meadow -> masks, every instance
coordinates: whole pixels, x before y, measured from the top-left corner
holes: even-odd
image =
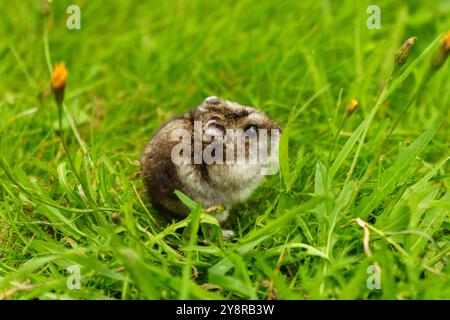
[[[0,1],[0,266],[0,299],[450,299],[450,179],[449,175],[450,137],[450,63],[444,59],[450,47],[450,1],[379,1],[381,28],[367,27],[369,1],[293,1],[203,1],[197,0],[143,1],[133,0],[93,1]],[[268,176],[248,201],[235,206],[224,228],[235,230],[237,236],[223,240],[217,222],[199,205],[180,195],[192,210],[188,218],[178,221],[165,218],[149,202],[143,189],[138,160],[148,140],[163,122],[200,104],[209,95],[257,107],[282,125],[279,174]],[[63,106],[55,103],[50,80],[55,64],[65,62],[68,72]],[[80,29],[67,29],[68,5],[80,6]],[[410,37],[417,37],[413,45],[399,53],[399,49]]]

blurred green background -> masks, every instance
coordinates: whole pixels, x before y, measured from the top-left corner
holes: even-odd
[[[450,1],[295,1],[174,1],[53,1],[49,6],[43,1],[0,1],[0,153],[12,171],[0,170],[0,292],[7,298],[178,298],[179,281],[190,288],[188,297],[206,297],[207,289],[224,298],[389,298],[449,298],[448,245],[448,196],[449,180],[443,166],[429,183],[430,193],[409,202],[411,213],[422,205],[436,211],[433,200],[439,202],[439,223],[434,235],[439,251],[431,245],[404,255],[378,235],[374,254],[387,272],[383,275],[383,291],[370,291],[365,287],[366,267],[373,259],[365,256],[362,245],[362,229],[356,226],[331,229],[337,249],[331,264],[321,258],[297,253],[285,260],[281,254],[284,244],[302,242],[325,249],[326,233],[319,233],[322,221],[309,213],[279,234],[273,234],[263,243],[257,231],[269,221],[277,221],[286,210],[294,209],[317,192],[316,164],[320,160],[327,167],[357,127],[370,113],[394,64],[394,55],[408,37],[417,36],[408,61],[408,66],[436,39],[450,29]],[[292,174],[292,185],[284,186],[281,179],[272,176],[247,204],[239,206],[229,227],[239,231],[236,242],[257,239],[250,257],[241,258],[231,255],[238,283],[207,276],[208,270],[240,247],[234,243],[209,243],[214,249],[197,251],[196,262],[185,260],[184,241],[173,228],[154,224],[135,194],[140,194],[146,207],[155,214],[142,193],[136,161],[153,132],[166,120],[197,105],[211,94],[262,109],[284,126],[289,123],[289,159],[284,159]],[[448,62],[430,79],[405,113],[400,113],[426,72],[432,55],[440,48],[438,41],[377,112],[355,168],[354,179],[368,183],[352,199],[353,203],[339,222],[342,227],[360,215],[355,209],[361,198],[377,190],[382,172],[394,162],[400,152],[437,121],[441,123],[431,143],[424,149],[409,175],[397,183],[394,191],[382,201],[368,221],[391,221],[388,214],[410,186],[418,181],[449,153],[450,68]],[[99,206],[113,208],[124,224],[117,228],[108,211],[85,215],[64,208],[89,209],[95,206],[76,192],[80,188],[72,175],[60,168],[62,163],[68,164],[58,136],[57,110],[49,89],[50,77],[45,55],[46,35],[52,64],[64,60],[69,71],[65,102],[89,151],[92,165],[84,163],[83,154],[65,119],[63,125],[72,155]],[[65,288],[67,260],[87,269],[82,291],[70,291]],[[381,29],[369,30],[366,25],[367,7],[375,3],[381,8]],[[77,4],[81,10],[81,30],[67,30],[67,6]],[[339,194],[352,161],[350,157],[331,185],[332,192]],[[387,230],[397,231],[417,226],[406,213]],[[182,274],[183,266],[193,264],[200,272],[190,285]],[[340,129],[350,98],[359,101],[358,108]],[[67,223],[65,216],[87,235],[76,237],[61,226]],[[383,137],[400,114],[400,123],[385,142]],[[20,184],[33,191],[36,197],[21,193]],[[159,234],[161,240],[168,235],[170,240],[155,243],[152,237]],[[56,206],[43,210],[42,198]],[[394,239],[407,248],[406,240],[397,235]],[[10,291],[26,283],[32,289]],[[205,283],[215,284],[220,290],[210,289]],[[425,256],[432,265],[423,267]],[[376,168],[365,176],[366,168]],[[155,266],[167,273],[159,275]]]
[[[298,127],[306,128],[298,138],[303,143],[320,143],[320,138],[329,130],[327,121],[335,116],[337,98],[342,88],[344,103],[353,97],[360,102],[361,112],[353,120],[358,123],[373,105],[376,93],[393,63],[392,57],[399,46],[411,35],[419,38],[411,55],[416,56],[439,34],[449,28],[449,1],[386,1],[381,3],[381,30],[369,30],[366,26],[368,1],[232,1],[225,4],[219,1],[109,1],[52,1],[49,25],[49,36],[51,55],[54,62],[65,61],[69,70],[68,97],[75,111],[89,116],[94,112],[98,132],[96,145],[112,156],[119,152],[133,158],[162,120],[199,104],[206,96],[215,95],[261,107],[280,121],[286,120],[289,110],[326,86],[328,88],[318,104],[298,120]],[[3,108],[14,114],[23,102],[37,107],[36,95],[47,86],[49,78],[44,56],[43,33],[47,18],[41,14],[39,1],[2,2],[0,93],[16,102]],[[413,109],[404,122],[406,128],[421,129],[431,124],[438,114],[432,106]],[[78,4],[81,10],[81,30],[66,29],[66,9],[69,4]],[[50,111],[40,107],[37,114],[24,120],[24,127],[38,127],[49,118]],[[439,90],[445,83],[449,73],[442,72],[429,89],[436,99],[443,98]],[[381,110],[388,116],[402,108],[394,104]],[[33,143],[36,136],[28,137],[22,144]],[[24,68],[30,76],[31,82],[24,76]],[[9,46],[18,54],[15,59]],[[409,95],[408,89],[398,94]]]

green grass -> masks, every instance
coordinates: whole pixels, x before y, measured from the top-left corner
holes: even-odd
[[[53,0],[48,20],[39,10],[39,1],[1,1],[0,41],[0,299],[181,299],[450,299],[450,275],[448,263],[450,251],[450,181],[449,177],[450,123],[450,62],[427,78],[430,61],[450,23],[450,1],[381,1],[381,30],[369,30],[366,25],[368,1],[132,1],[70,1],[81,6],[81,30],[66,30],[66,2]],[[269,177],[247,202],[237,205],[224,228],[236,230],[237,236],[230,240],[222,240],[216,221],[188,199],[182,198],[193,210],[186,220],[166,222],[150,204],[143,191],[137,159],[155,130],[166,120],[193,107],[211,94],[261,108],[280,123],[284,130],[280,151],[280,174]],[[58,124],[58,108],[48,92],[49,66],[65,60],[69,73],[61,133]],[[394,67],[395,52],[409,36],[418,36],[407,63],[384,85]],[[68,266],[80,266],[81,286],[78,291],[67,288]],[[378,266],[381,271],[381,289],[368,289],[369,266]],[[359,100],[359,107],[351,116],[345,117],[349,99]],[[67,143],[70,159],[64,150],[61,138]]]

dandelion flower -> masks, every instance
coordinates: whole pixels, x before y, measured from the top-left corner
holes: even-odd
[[[432,67],[435,71],[436,70],[442,67],[442,66],[445,62],[447,58],[450,53],[450,31],[444,35],[444,37],[441,42],[441,45],[438,51],[433,57],[432,62]]]
[[[357,100],[353,99],[351,99],[351,100],[347,107],[347,115],[349,116],[357,109],[358,105],[359,104]]]
[[[55,93],[55,99],[58,104],[62,104],[64,96],[64,92],[68,75],[68,71],[66,67],[65,66],[64,61],[60,63],[56,64],[52,74],[51,80],[52,82],[52,87]]]
[[[65,66],[64,61],[60,63],[56,64],[54,70],[52,74],[52,86],[54,90],[60,90],[64,88],[65,87],[68,74],[68,71]]]

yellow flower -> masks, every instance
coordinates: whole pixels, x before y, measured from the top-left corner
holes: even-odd
[[[450,50],[450,31],[448,32],[447,32],[442,41],[442,50],[443,50],[447,51],[447,55]]]
[[[359,103],[358,102],[357,100],[353,99],[351,99],[350,103],[348,105],[347,110],[347,114],[348,116],[352,114],[357,108]]]
[[[60,105],[61,105],[64,99],[64,92],[68,75],[68,71],[65,66],[64,62],[59,62],[61,63],[56,64],[51,77],[52,87],[54,91],[55,95],[55,100],[59,106]]]
[[[58,90],[63,90],[65,87],[68,74],[68,71],[65,66],[64,62],[59,62],[61,63],[56,64],[52,74],[52,86],[55,91]]]
[[[432,66],[434,70],[436,70],[440,68],[445,62],[447,58],[450,53],[450,31],[445,34],[443,39],[442,39],[440,48],[439,49],[435,54],[433,57],[432,62]]]

